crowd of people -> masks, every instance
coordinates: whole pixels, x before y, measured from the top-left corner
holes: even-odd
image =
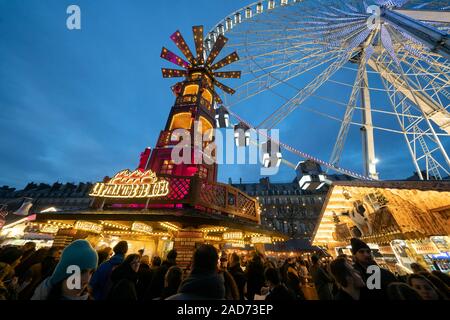
[[[205,244],[196,248],[190,266],[182,269],[177,264],[177,251],[171,250],[163,260],[157,256],[151,258],[141,252],[128,254],[128,243],[122,240],[112,248],[105,248],[97,252],[87,240],[76,240],[65,248],[36,249],[34,242],[27,243],[22,247],[0,247],[0,300],[118,300],[137,301],[160,300],[262,300],[271,301],[320,300],[448,300],[450,296],[450,276],[436,271],[430,272],[418,264],[412,265],[413,273],[405,277],[397,276],[385,269],[379,268],[380,281],[374,280],[375,288],[367,286],[373,273],[367,270],[376,265],[369,246],[359,239],[351,239],[352,256],[342,255],[333,260],[314,255],[305,260],[301,257],[289,257],[282,259],[272,259],[255,251],[246,255],[230,254],[218,251],[214,246]],[[70,266],[76,266],[80,270],[79,279],[73,282]]]

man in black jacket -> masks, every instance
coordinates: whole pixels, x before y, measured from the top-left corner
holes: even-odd
[[[387,287],[392,283],[398,281],[394,274],[387,270],[378,266],[374,260],[372,254],[370,247],[366,243],[361,240],[356,238],[351,238],[351,244],[354,263],[354,268],[359,271],[366,285],[361,294],[364,300],[388,300]],[[369,266],[376,266],[375,270],[379,268],[380,284],[380,288],[369,288],[368,281],[373,274],[368,271]]]
[[[320,264],[320,258],[316,255],[311,256],[312,265],[309,271],[315,286],[316,291],[318,295],[319,300],[333,300],[332,291],[333,280],[328,273]]]

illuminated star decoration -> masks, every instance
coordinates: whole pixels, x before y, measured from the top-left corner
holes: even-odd
[[[209,55],[205,61],[204,35],[203,30],[203,26],[194,26],[193,30],[196,53],[195,57],[180,32],[177,31],[171,35],[171,39],[183,54],[187,61],[177,55],[164,47],[163,48],[160,57],[181,67],[185,70],[162,68],[162,73],[164,78],[187,77],[192,70],[204,69],[208,75],[212,78],[214,85],[229,94],[234,94],[235,90],[216,80],[216,78],[237,79],[241,77],[241,71],[218,71],[218,70],[239,60],[239,56],[234,52],[214,64],[213,63],[228,41],[228,39],[222,35],[219,35]],[[214,96],[216,102],[220,104],[222,101],[216,93]]]

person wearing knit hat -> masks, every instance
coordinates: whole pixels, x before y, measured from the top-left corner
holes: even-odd
[[[37,287],[31,300],[51,300],[55,299],[60,300],[87,300],[89,296],[85,292],[93,271],[97,268],[98,258],[97,252],[95,250],[87,240],[76,240],[66,247],[62,253],[60,260],[51,276],[45,280]],[[68,285],[68,278],[75,274],[71,269],[72,266],[78,268],[81,272],[80,277],[81,287],[73,289],[70,289]]]
[[[354,264],[354,268],[360,273],[365,283],[369,282],[368,281],[369,277],[373,275],[373,272],[367,272],[369,266],[377,266],[377,264],[372,256],[372,252],[370,248],[365,242],[361,240],[356,238],[351,238],[351,251],[353,255]],[[381,288],[377,289],[369,290],[368,287],[364,288],[361,292],[363,300],[388,300],[387,288],[391,283],[398,282],[398,279],[389,270],[378,267],[379,271]]]
[[[366,254],[365,257],[366,260],[370,258],[368,257],[371,257],[371,250],[369,246],[363,241],[357,238],[352,238],[351,241],[351,251],[353,255],[355,255],[359,252],[362,253]]]

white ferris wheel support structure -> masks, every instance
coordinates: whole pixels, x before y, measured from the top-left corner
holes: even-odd
[[[237,119],[255,129],[271,129],[278,125],[297,109],[302,108],[341,123],[334,147],[329,161],[320,160],[280,141],[281,147],[303,158],[311,159],[332,170],[363,179],[378,179],[374,130],[389,132],[403,136],[415,169],[420,179],[442,179],[450,174],[450,159],[441,140],[450,136],[450,54],[450,6],[444,1],[386,0],[361,1],[325,0],[266,0],[253,3],[230,14],[212,28],[205,40],[206,51],[210,50],[219,35],[225,35],[229,40],[229,47],[238,51],[244,82],[238,87],[235,95],[225,101],[225,108]],[[240,117],[234,109],[236,105],[266,91],[272,92],[285,101],[259,124],[251,124]],[[339,166],[351,125],[359,125],[362,135],[363,175],[344,169]],[[312,97],[345,107],[344,117],[339,119],[324,112],[305,107],[305,102]],[[319,94],[319,89],[331,83],[351,88],[350,98],[345,103],[337,101],[332,97]],[[387,111],[374,106],[371,97],[374,92],[383,92],[390,106]],[[391,116],[399,126],[396,128],[374,124],[373,114]],[[354,81],[345,83],[332,78],[343,69],[357,72]],[[316,72],[316,76],[300,88],[294,81],[311,72]],[[378,75],[382,84],[380,88],[371,87],[368,73]],[[294,95],[281,94],[273,89],[283,86],[295,91]],[[356,110],[361,110],[361,122],[354,121]],[[295,167],[287,161],[282,162]]]
[[[450,160],[441,140],[450,136],[450,115],[448,111],[450,104],[450,7],[445,1],[385,0],[364,1],[298,0],[267,0],[257,2],[234,12],[218,23],[209,33],[204,42],[207,52],[221,34],[230,39],[228,46],[239,53],[244,80],[233,97],[225,101],[225,108],[237,119],[254,129],[271,129],[280,124],[299,107],[341,123],[340,129],[329,161],[323,161],[280,141],[283,148],[303,158],[311,159],[332,170],[363,179],[379,179],[376,163],[374,130],[389,132],[403,136],[416,171],[420,179],[442,179],[450,174]],[[245,120],[234,110],[236,105],[264,92],[274,93],[286,102],[279,106],[258,125],[254,125]],[[353,125],[359,126],[362,134],[363,175],[339,167],[349,129]],[[349,99],[344,103],[319,94],[317,90],[329,83],[339,84],[352,89]],[[311,96],[345,108],[344,116],[340,119],[321,110],[313,110],[304,105]],[[374,92],[384,92],[390,107],[389,111],[374,107],[371,98]],[[333,76],[342,70],[352,70],[357,72],[353,84],[335,80]],[[389,116],[396,119],[397,128],[374,124],[373,114]],[[293,81],[311,72],[318,72],[313,80],[299,88]],[[382,87],[376,88],[369,83],[368,73],[378,73]],[[295,90],[295,94],[291,97],[273,90],[282,86]],[[361,121],[354,121],[355,110],[361,110]],[[289,166],[296,167],[284,159]]]

